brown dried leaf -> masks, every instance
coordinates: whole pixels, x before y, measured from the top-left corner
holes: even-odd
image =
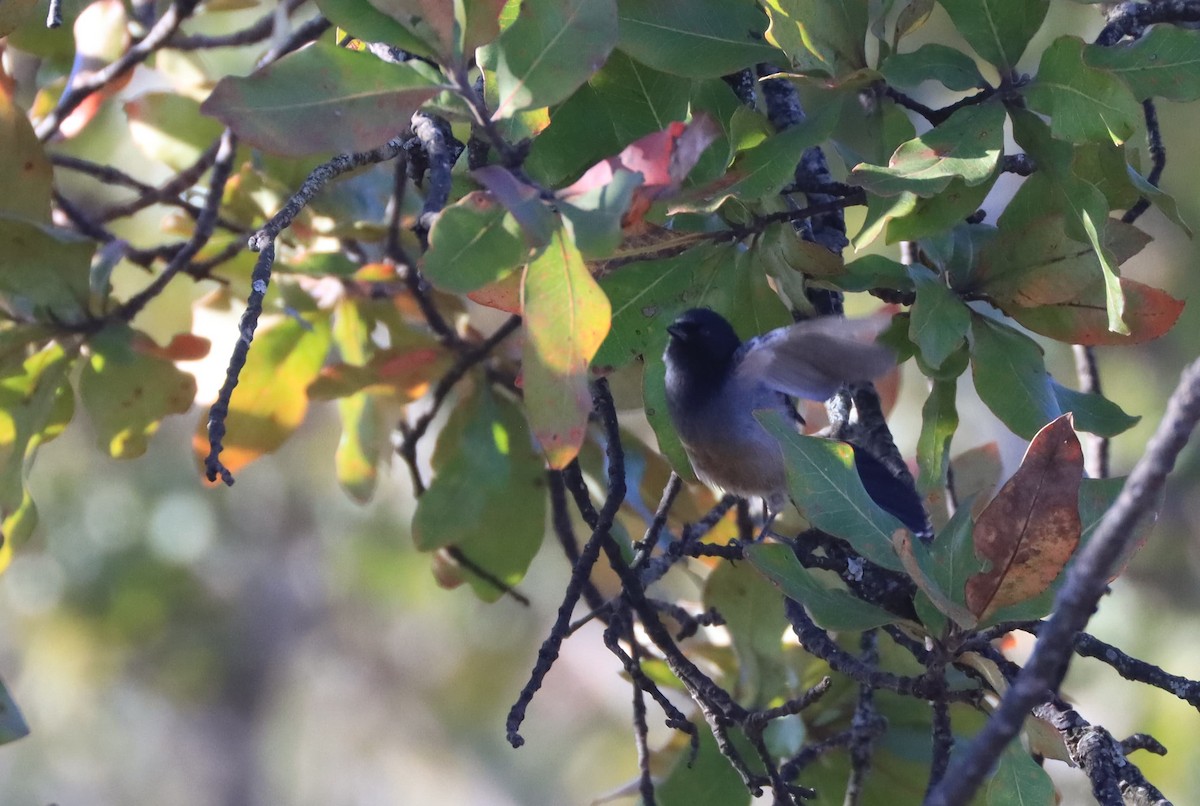
[[[966,595],[968,609],[982,619],[999,608],[1028,600],[1045,591],[1066,565],[1078,544],[1081,533],[1078,499],[1083,470],[1082,451],[1069,414],[1060,417],[1044,427],[1035,435],[1018,470],[978,517],[974,532],[975,554],[991,563],[990,569],[971,577],[967,582]]]

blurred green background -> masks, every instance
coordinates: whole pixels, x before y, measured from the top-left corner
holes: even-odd
[[[243,804],[585,804],[630,782],[636,769],[629,719],[629,690],[593,624],[572,638],[528,714],[525,748],[513,751],[504,740],[504,716],[526,678],[566,584],[568,568],[557,547],[548,542],[521,588],[534,603],[482,605],[465,587],[448,592],[434,585],[428,556],[415,553],[409,532],[413,499],[403,467],[393,468],[368,507],[355,506],[336,486],[331,463],[338,430],[331,410],[317,406],[303,429],[280,453],[249,466],[232,489],[203,487],[188,443],[201,410],[166,423],[145,458],[123,464],[101,456],[83,419],[40,453],[31,481],[42,524],[0,580],[0,673],[23,710],[33,735],[0,750],[0,804],[235,806]],[[1099,637],[1177,674],[1200,678],[1200,650],[1195,641],[1200,600],[1200,455],[1193,447],[1181,457],[1153,538],[1105,600],[1090,630]],[[1065,689],[1084,717],[1119,736],[1148,731],[1172,749],[1165,759],[1138,752],[1133,758],[1174,803],[1200,803],[1200,766],[1192,764],[1200,713],[1167,693],[1126,682],[1094,660],[1074,664]],[[1200,312],[1193,302],[1169,336],[1152,344],[1100,351],[1107,395],[1144,421],[1115,442],[1114,471],[1124,474],[1139,457],[1182,367],[1198,355]],[[1200,289],[1196,246],[1152,209],[1139,223],[1157,238],[1125,271],[1188,300]],[[1163,187],[1176,196],[1187,220],[1200,223],[1200,168],[1192,144],[1200,127],[1200,105],[1158,105],[1170,159]],[[1031,70],[1042,45],[1065,30],[1091,39],[1100,26],[1095,9],[1060,2],[1024,61]],[[978,406],[966,406],[955,450],[1000,438],[1010,471],[1024,449]],[[893,424],[903,448],[912,453],[924,386],[909,376]],[[1051,762],[1067,804],[1090,802],[1082,774]],[[941,9],[908,47],[927,41],[954,41]],[[1056,376],[1074,377],[1069,350],[1048,346]],[[652,739],[666,741],[658,714],[651,710]]]

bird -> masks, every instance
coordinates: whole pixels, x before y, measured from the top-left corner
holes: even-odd
[[[693,308],[682,313],[667,327],[668,339],[664,353],[667,412],[697,476],[708,485],[746,499],[761,498],[767,508],[767,524],[789,501],[786,469],[780,445],[753,415],[756,410],[772,410],[799,421],[793,398],[823,401],[834,395],[843,384],[871,380],[889,371],[897,363],[893,350],[875,341],[888,320],[884,317],[859,318],[821,317],[779,328],[742,342],[726,318],[708,308]],[[878,459],[860,449],[855,451],[856,470],[873,500],[917,534],[928,531],[928,520],[915,488],[895,478]]]

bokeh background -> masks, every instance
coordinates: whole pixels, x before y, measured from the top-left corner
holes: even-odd
[[[0,804],[231,806],[246,804],[585,804],[621,790],[635,775],[628,688],[594,625],[573,636],[528,714],[525,747],[514,751],[504,740],[504,715],[523,684],[561,596],[569,567],[549,540],[521,588],[534,602],[526,609],[507,599],[485,606],[466,589],[443,590],[434,583],[428,556],[414,552],[409,527],[414,501],[400,464],[384,477],[371,505],[356,506],[336,487],[332,463],[338,424],[330,409],[314,406],[303,429],[282,451],[245,469],[232,489],[203,486],[189,445],[203,402],[191,414],[165,423],[146,456],[129,463],[107,459],[98,451],[83,415],[40,453],[31,481],[42,524],[0,579],[0,673],[23,710],[33,735],[0,750]],[[1154,536],[1105,600],[1090,629],[1099,637],[1177,674],[1200,678],[1200,532],[1200,454],[1192,447],[1179,460]],[[1200,803],[1200,771],[1194,747],[1200,713],[1167,693],[1128,683],[1096,661],[1076,661],[1065,688],[1083,715],[1120,735],[1148,731],[1172,749],[1167,757],[1134,756],[1147,774],[1176,803]],[[1124,474],[1139,457],[1182,367],[1200,353],[1200,307],[1192,302],[1171,334],[1155,343],[1100,352],[1107,395],[1144,420],[1114,444],[1114,471]],[[1200,287],[1195,244],[1152,209],[1139,223],[1157,239],[1125,272],[1193,301]],[[1200,169],[1193,146],[1200,107],[1160,103],[1159,112],[1170,159],[1163,186],[1176,197],[1186,218],[1200,225]],[[1092,38],[1102,24],[1094,8],[1058,1],[1023,65],[1033,70],[1041,47],[1061,32]],[[997,438],[1011,470],[1023,449],[978,405],[965,404],[955,451]],[[924,385],[907,375],[893,420],[898,439],[911,456]],[[201,323],[215,345],[208,374],[224,362],[233,325],[232,314]],[[1067,804],[1090,802],[1082,774],[1051,763]],[[912,42],[957,40],[940,9]],[[1047,345],[1056,377],[1074,377],[1069,350]],[[114,163],[130,159],[109,142],[78,147],[111,150]],[[245,24],[231,13],[218,27]]]

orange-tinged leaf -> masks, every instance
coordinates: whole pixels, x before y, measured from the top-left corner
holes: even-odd
[[[1094,346],[1107,346],[1137,344],[1160,337],[1173,327],[1184,307],[1184,302],[1159,289],[1122,277],[1119,282],[1125,298],[1124,320],[1130,332],[1125,334],[1110,331],[1103,286],[1096,286],[1076,300],[1068,304],[1023,308],[1016,305],[1003,305],[1004,311],[1027,329],[1062,342]]]
[[[330,329],[327,315],[317,315],[307,321],[288,316],[270,327],[258,329],[231,400],[221,460],[233,474],[255,459],[280,447],[302,422],[308,407],[307,388],[317,376],[330,348]],[[209,451],[206,413],[199,423],[192,445],[202,462]]]
[[[198,360],[207,356],[211,347],[211,343],[209,339],[189,333],[176,334],[167,346],[159,346],[148,336],[140,332],[135,331],[132,340],[132,348],[142,354],[171,361],[187,361]]]
[[[501,279],[468,293],[467,297],[478,304],[513,314],[521,314],[521,288],[523,280],[523,272],[513,272]]]
[[[424,395],[430,385],[450,362],[448,354],[437,345],[382,350],[374,354],[364,367],[343,363],[335,364],[322,369],[316,381],[309,388],[308,393],[311,399],[329,399],[345,397],[359,392],[390,393],[403,403],[411,402]]]
[[[979,516],[974,529],[975,550],[978,556],[991,564],[989,569],[973,576],[967,581],[966,594],[968,608],[981,619],[1002,607],[1026,601],[1045,591],[1063,569],[1077,547],[1082,530],[1078,507],[1080,481],[1083,475],[1083,454],[1069,415],[1063,415],[1045,426],[1034,437],[1018,470]]]
[[[605,294],[588,271],[581,255],[565,230],[554,233],[549,246],[525,271],[521,297],[526,335],[523,362],[523,373],[526,409],[532,428],[552,467],[561,469],[575,457],[584,439],[588,415],[592,407],[588,386],[588,367],[607,334],[611,324],[611,307]]]

